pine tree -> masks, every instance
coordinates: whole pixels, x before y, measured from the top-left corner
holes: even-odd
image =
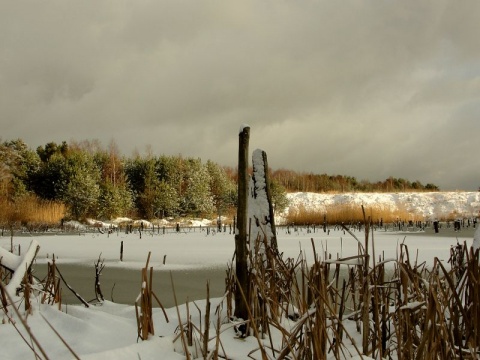
[[[67,183],[62,185],[61,194],[63,201],[69,208],[71,214],[74,218],[79,219],[89,216],[96,216],[98,211],[97,207],[100,194],[100,169],[95,164],[91,155],[81,150],[69,153],[66,159],[66,179]]]
[[[162,218],[166,216],[173,216],[178,213],[179,205],[179,199],[178,194],[175,188],[169,184],[164,180],[163,180],[158,183],[157,191],[158,189],[157,195],[154,200],[153,206],[154,208],[154,216]]]
[[[115,184],[109,180],[107,180],[101,183],[98,205],[98,215],[100,218],[111,219],[121,216],[125,216],[133,207],[133,199],[131,191],[126,185],[126,183]]]
[[[184,191],[181,198],[181,202],[182,210],[186,213],[191,213],[196,215],[205,214],[210,214],[214,212],[214,206],[213,197],[210,191],[210,176],[206,166],[202,164],[200,159],[190,159],[187,163],[187,168],[184,174]]]
[[[34,151],[30,150],[26,144],[20,139],[4,142],[0,144],[0,195],[5,196],[8,200],[13,201],[17,198],[27,195],[31,190],[31,184],[33,175],[39,168],[40,164],[40,160],[38,156]]]
[[[235,205],[236,189],[236,185],[229,178],[225,170],[217,164],[211,161],[207,161],[206,165],[208,172],[210,176],[210,191],[212,195],[213,200],[213,204],[216,210],[217,214],[221,215],[221,214],[225,212],[228,207],[232,207]]]
[[[95,213],[100,194],[100,189],[96,179],[90,174],[77,171],[70,178],[63,196],[64,201],[69,207],[71,215],[76,219],[81,219],[86,217],[87,215]]]

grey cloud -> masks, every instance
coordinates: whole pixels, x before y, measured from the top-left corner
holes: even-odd
[[[437,183],[442,188],[477,188],[475,172],[480,160],[470,158],[467,165],[458,166],[462,155],[474,152],[478,126],[480,83],[480,55],[476,16],[480,7],[476,1],[421,3],[415,1],[275,2],[242,1],[234,2],[200,1],[187,2],[162,0],[155,2],[61,1],[21,3],[16,2],[5,5],[0,17],[0,116],[3,125],[2,138],[23,138],[33,146],[52,141],[98,138],[106,144],[113,138],[127,155],[134,149],[143,150],[148,143],[155,152],[208,158],[227,165],[235,166],[238,129],[243,122],[252,125],[252,148],[264,148],[268,153],[271,166],[306,171],[346,174],[375,181],[391,175]]]

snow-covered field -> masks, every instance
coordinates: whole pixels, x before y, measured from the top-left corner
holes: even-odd
[[[431,220],[438,219],[455,214],[459,217],[467,217],[478,216],[480,211],[480,192],[407,192],[403,193],[350,193],[330,194],[308,193],[294,193],[288,194],[291,207],[298,207],[301,205],[308,209],[314,209],[319,211],[323,211],[330,205],[348,204],[370,206],[379,206],[380,208],[392,210],[404,210],[419,215],[420,219]]]
[[[81,359],[182,359],[186,357],[175,351],[180,349],[179,342],[174,346],[175,330],[179,323],[176,308],[167,309],[168,323],[160,309],[154,309],[155,336],[147,341],[137,341],[137,327],[134,307],[105,301],[104,305],[85,308],[80,305],[70,305],[61,312],[55,307],[42,305],[36,299],[33,314],[28,316],[28,325],[50,359],[69,359],[73,356],[46,323],[46,318]],[[207,234],[205,227],[203,231],[183,229],[180,233],[154,234],[143,233],[141,239],[138,233],[128,234],[121,232],[111,234],[89,233],[82,235],[47,235],[39,237],[23,236],[14,238],[14,245],[25,251],[33,239],[39,242],[40,248],[36,263],[47,263],[54,253],[59,266],[63,263],[93,264],[101,252],[107,267],[123,267],[140,270],[144,265],[149,251],[151,253],[150,266],[159,271],[165,271],[189,268],[224,267],[232,258],[234,250],[234,238],[228,231],[219,233],[211,232]],[[474,230],[465,228],[458,232],[442,228],[439,234],[418,231],[405,233],[380,230],[373,234],[376,256],[382,255],[386,258],[396,257],[399,243],[403,242],[409,246],[410,254],[418,254],[418,261],[432,262],[435,256],[446,262],[449,256],[450,247],[460,242],[471,244]],[[357,242],[350,234],[331,229],[329,233],[319,229],[313,232],[303,228],[287,233],[286,229],[278,228],[279,249],[285,256],[297,258],[301,250],[308,262],[312,260],[312,238],[320,257],[329,252],[333,257],[357,254]],[[467,216],[478,214],[479,198],[478,193],[453,193],[444,197],[429,195],[423,199],[418,195],[406,194],[410,205],[415,204],[427,214],[442,206],[447,211],[454,209]],[[26,334],[18,318],[14,327],[4,314],[0,330],[0,359],[20,359],[33,358],[32,352],[16,331]],[[250,351],[258,346],[257,340],[249,338],[245,340],[236,339],[233,329],[226,329],[231,325],[225,324],[221,338],[222,344],[228,357],[236,359],[247,359]],[[292,198],[297,202],[303,199],[308,206],[320,206],[327,201],[325,197],[311,194],[292,194]],[[351,200],[358,204],[370,201],[380,201],[389,198],[389,194],[371,195],[374,200],[366,200],[363,193]],[[0,247],[10,249],[10,236],[5,236],[0,239]],[[123,240],[125,250],[123,261],[119,259],[120,244]],[[220,299],[212,301],[212,319],[216,320],[217,315],[213,314]],[[185,304],[179,307],[180,316],[185,320],[186,314]],[[191,316],[199,318],[199,312],[191,305]],[[196,301],[197,307],[205,309],[204,301]],[[400,194],[392,194],[389,199],[401,199]],[[355,232],[358,239],[363,240],[363,232]],[[347,198],[337,195],[343,202]],[[167,260],[164,266],[163,259],[166,254]],[[279,334],[273,341],[280,341]],[[260,352],[253,355],[260,359]]]

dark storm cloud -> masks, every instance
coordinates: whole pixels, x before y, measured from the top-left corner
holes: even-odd
[[[50,141],[100,139],[105,145],[113,138],[127,156],[134,148],[142,152],[148,144],[155,153],[180,154],[210,159],[226,165],[235,165],[239,126],[245,122],[251,126],[251,150],[258,147],[267,150],[271,167],[321,173],[344,174],[374,181],[392,176],[435,183],[443,189],[477,189],[480,183],[477,175],[480,161],[475,155],[479,130],[480,86],[480,48],[477,16],[480,6],[477,1],[424,3],[415,1],[305,1],[299,2],[277,1],[77,1],[11,2],[3,5],[0,17],[0,112],[3,139],[22,138],[33,147]]]

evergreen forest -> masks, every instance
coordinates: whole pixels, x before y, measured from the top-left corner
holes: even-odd
[[[22,139],[0,141],[0,219],[9,207],[18,212],[18,204],[27,202],[55,204],[64,207],[66,218],[80,220],[90,217],[100,219],[111,219],[122,216],[147,219],[183,216],[200,216],[231,215],[235,213],[237,194],[237,168],[222,166],[209,160],[180,156],[155,155],[150,152],[145,155],[135,154],[129,157],[122,155],[113,140],[105,149],[98,141],[66,142],[59,144],[51,142],[32,150]],[[303,173],[282,169],[269,171],[273,205],[277,211],[285,208],[288,204],[286,196],[287,192],[410,191],[439,191],[438,187],[432,184],[423,185],[419,181],[391,178],[374,183],[363,180],[359,181],[350,176]]]

